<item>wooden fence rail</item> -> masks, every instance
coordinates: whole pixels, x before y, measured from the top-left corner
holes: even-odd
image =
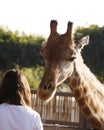
[[[46,124],[57,124],[61,125],[70,126],[71,128],[75,127],[78,128],[82,128],[89,127],[88,123],[85,119],[80,111],[78,106],[72,94],[70,93],[57,92],[52,100],[48,103],[43,102],[39,100],[39,97],[38,99],[36,92],[37,94],[36,90],[31,90],[32,98],[32,105],[33,109],[34,109],[38,112],[40,113],[42,120],[43,123]]]

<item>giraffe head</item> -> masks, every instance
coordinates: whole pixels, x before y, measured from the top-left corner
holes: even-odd
[[[57,31],[57,21],[53,20],[50,23],[50,35],[46,43],[44,43],[44,46],[41,51],[41,54],[44,59],[45,63],[45,72],[42,80],[38,89],[38,91],[37,93],[40,99],[44,101],[49,101],[54,95],[56,91],[58,85],[65,81],[68,77],[70,77],[73,72],[75,59],[77,58],[77,54],[82,46],[87,43],[88,43],[88,37],[83,37],[81,41],[74,42],[72,38],[72,29],[73,23],[68,21],[67,30],[65,34],[59,34]]]

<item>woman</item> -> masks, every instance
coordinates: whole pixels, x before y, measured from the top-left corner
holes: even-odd
[[[36,111],[32,110],[31,105],[31,97],[30,88],[28,82],[24,76],[18,71],[14,69],[7,71],[4,75],[0,85],[0,130],[43,130],[43,128],[40,116]]]

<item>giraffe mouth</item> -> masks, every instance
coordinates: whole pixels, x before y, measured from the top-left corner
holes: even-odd
[[[48,84],[41,87],[41,85],[39,88],[37,92],[37,96],[38,96],[40,100],[47,102],[49,102],[54,96],[56,92],[56,87],[54,87],[52,82],[48,83]]]

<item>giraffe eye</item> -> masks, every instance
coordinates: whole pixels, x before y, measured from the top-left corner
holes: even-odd
[[[75,57],[70,57],[68,60],[71,62],[75,59],[77,58]]]

